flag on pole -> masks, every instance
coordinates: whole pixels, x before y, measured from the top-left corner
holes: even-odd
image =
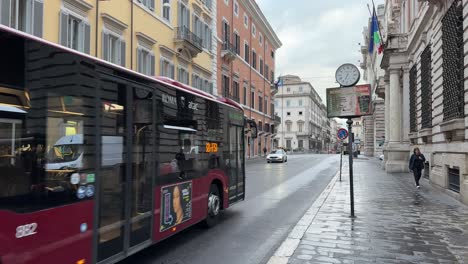
[[[370,37],[369,42],[370,40],[369,47],[369,53],[373,53],[374,49],[374,47],[377,47],[378,53],[382,53],[383,49],[382,42],[381,44],[380,32],[379,28],[378,19],[376,15],[375,8],[373,11],[371,24],[370,31]]]

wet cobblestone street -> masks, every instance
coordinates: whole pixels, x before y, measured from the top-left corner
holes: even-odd
[[[349,178],[347,173],[343,173],[343,182],[336,182],[328,197],[304,235],[293,255],[289,260],[290,264],[309,263],[468,263],[468,207],[431,186],[427,180],[423,181],[421,189],[417,190],[414,185],[411,174],[386,174],[380,167],[379,161],[359,159],[354,161],[355,213],[358,218],[350,219],[349,190]],[[348,172],[348,168],[344,167],[342,172]]]

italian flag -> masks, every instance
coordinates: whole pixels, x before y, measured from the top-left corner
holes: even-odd
[[[383,51],[383,47],[380,36],[380,32],[379,28],[378,19],[375,12],[375,8],[372,17],[371,25],[370,30],[370,38],[369,49],[369,53],[373,53],[374,49],[374,47],[377,47],[378,53],[380,55]]]

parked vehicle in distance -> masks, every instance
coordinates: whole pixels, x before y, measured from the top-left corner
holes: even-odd
[[[274,150],[270,152],[271,153],[267,155],[267,163],[274,162],[287,162],[287,155],[285,151],[281,149],[277,149],[279,150]]]

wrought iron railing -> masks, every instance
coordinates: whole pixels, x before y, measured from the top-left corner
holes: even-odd
[[[464,59],[463,36],[463,9],[461,0],[455,0],[442,19],[442,49],[443,85],[443,111],[444,115],[443,120],[446,121],[464,117]]]
[[[417,65],[415,65],[411,68],[409,78],[410,78],[409,89],[410,94],[409,98],[410,104],[410,131],[413,132],[417,131],[417,118],[416,114],[417,92],[416,85],[417,87]],[[392,109],[384,109],[388,111]],[[387,98],[390,95],[386,95]]]
[[[431,54],[431,47],[429,44],[425,49],[421,55],[421,115],[421,128],[431,128],[432,126],[432,76],[431,72],[432,68],[431,65],[432,61]]]
[[[187,41],[193,45],[200,49],[203,49],[202,39],[194,33],[188,28],[184,26],[180,27],[176,27],[176,37],[174,37],[178,40],[183,40]]]
[[[277,115],[274,116],[274,121],[278,123],[281,123],[281,117],[280,117]]]
[[[229,51],[233,53],[236,53],[236,47],[231,43],[227,41],[225,41],[222,46],[222,50],[225,51]]]

